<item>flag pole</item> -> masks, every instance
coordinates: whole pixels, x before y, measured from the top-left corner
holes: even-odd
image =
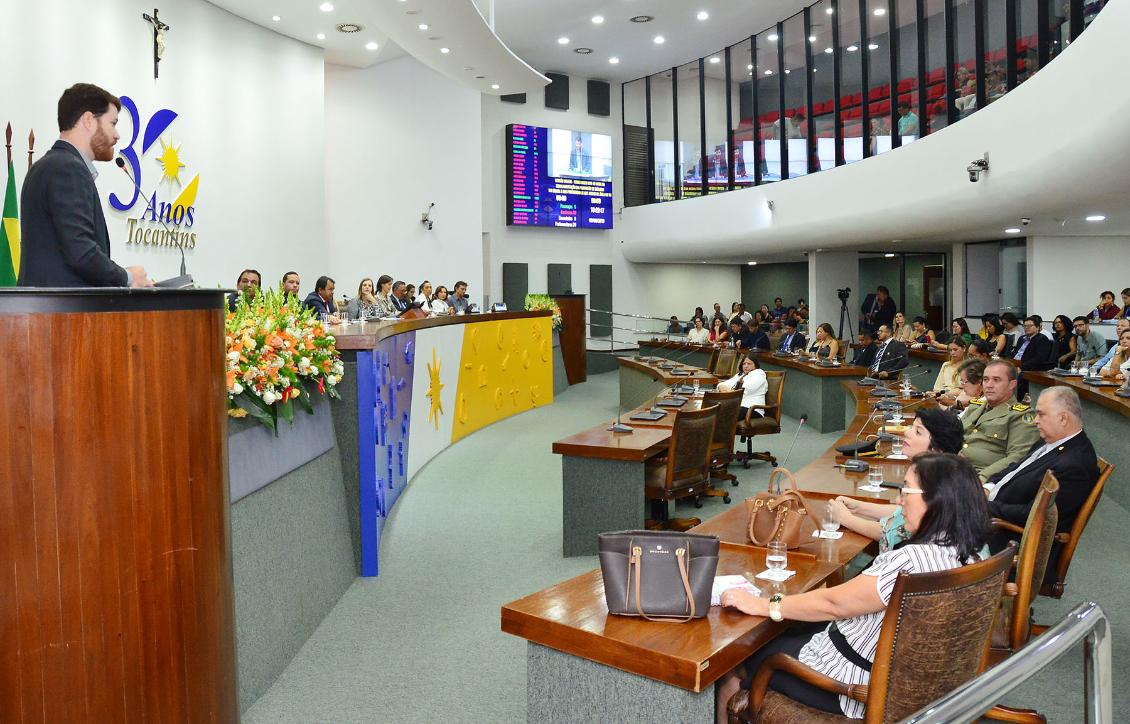
[[[28,169],[30,169],[32,165],[34,152],[34,147],[35,139],[34,130],[29,131]],[[10,161],[10,152],[9,150],[9,163]]]
[[[13,133],[11,123],[9,122],[6,127],[5,134],[6,143],[7,161],[8,165],[12,165],[12,147],[11,142]]]

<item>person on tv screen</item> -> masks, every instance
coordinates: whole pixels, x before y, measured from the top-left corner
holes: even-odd
[[[581,134],[575,134],[573,150],[570,155],[569,173],[592,174],[591,161],[591,156],[585,153],[583,138]]]

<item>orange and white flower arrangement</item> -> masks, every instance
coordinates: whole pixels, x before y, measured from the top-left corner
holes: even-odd
[[[333,336],[329,335],[313,311],[306,308],[292,295],[266,290],[252,298],[241,297],[234,312],[227,312],[225,327],[228,415],[238,418],[250,415],[277,433],[278,417],[293,423],[295,403],[312,415],[311,396],[313,391],[340,400],[336,387],[342,378],[344,369]]]

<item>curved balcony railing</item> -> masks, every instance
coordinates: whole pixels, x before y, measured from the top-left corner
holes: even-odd
[[[803,176],[882,154],[935,132],[985,107],[1028,79],[1078,37],[1104,6],[1107,0],[820,0],[797,14],[715,53],[625,84],[622,91],[624,133],[625,205],[632,206],[706,195]]]

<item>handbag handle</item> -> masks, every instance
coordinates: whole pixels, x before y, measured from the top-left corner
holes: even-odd
[[[768,481],[768,492],[772,492],[774,488],[774,482],[777,477],[781,475],[786,476],[793,490],[799,492],[794,476],[788,469],[778,467],[772,471]]]
[[[642,549],[638,546],[633,546],[630,567],[634,567],[635,573],[634,577],[635,605],[638,614],[647,620],[666,623],[687,623],[695,617],[695,602],[689,579],[686,557],[686,548],[676,548],[675,553],[681,579],[689,605],[689,614],[683,618],[675,619],[651,617],[643,611],[641,603],[642,555]]]

